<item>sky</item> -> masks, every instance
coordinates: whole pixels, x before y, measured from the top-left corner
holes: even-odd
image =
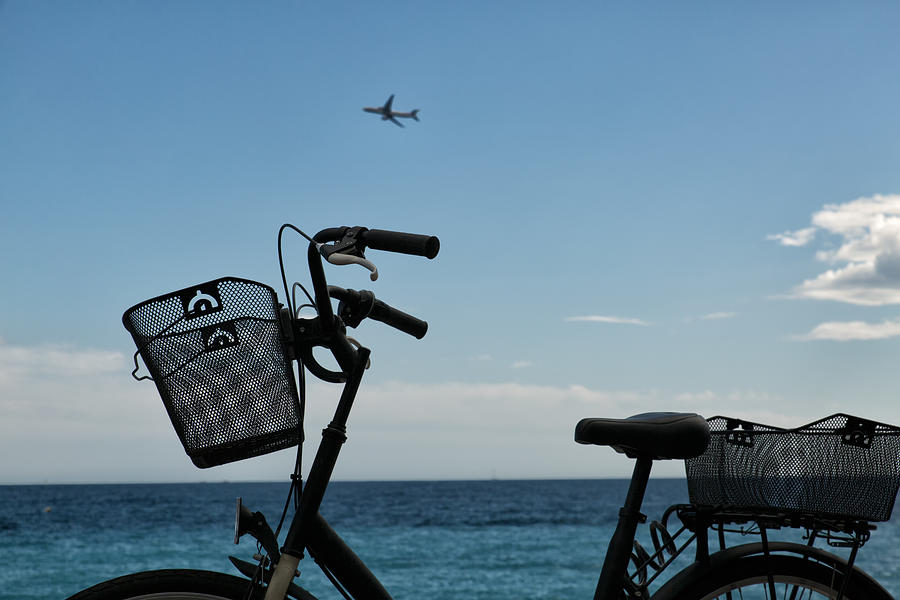
[[[261,281],[282,293],[275,234],[284,222],[312,233],[329,226],[352,225],[438,235],[442,249],[435,260],[369,251],[381,275],[375,283],[357,266],[328,267],[329,283],[364,290],[429,322],[428,335],[420,341],[372,321],[352,334],[373,351],[335,476],[338,480],[617,477],[629,474],[631,462],[609,449],[574,444],[574,425],[582,417],[622,417],[654,410],[735,416],[774,425],[797,426],[839,411],[899,424],[896,359],[900,345],[900,76],[900,6],[894,3],[518,2],[263,3],[6,0],[0,12],[0,483],[264,480],[285,479],[294,464],[292,450],[205,470],[193,468],[177,440],[153,384],[131,379],[133,344],[120,319],[123,311],[142,300],[226,275]],[[333,385],[309,381],[306,462],[340,392]],[[306,284],[305,243],[296,235],[285,239],[288,278]],[[402,129],[360,109],[382,104],[393,93],[395,110],[421,109]],[[659,475],[680,476],[684,466],[672,461],[654,467]]]

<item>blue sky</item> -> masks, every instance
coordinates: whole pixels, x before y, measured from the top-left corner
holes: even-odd
[[[184,457],[152,385],[129,379],[132,342],[119,321],[123,310],[144,299],[228,274],[280,287],[274,236],[286,221],[311,233],[333,225],[358,225],[439,235],[443,248],[435,261],[370,252],[382,275],[373,285],[361,268],[330,268],[332,283],[364,289],[429,321],[429,335],[420,342],[373,322],[355,334],[375,352],[336,477],[349,479],[616,476],[631,466],[610,451],[574,445],[572,427],[583,416],[622,416],[652,410],[686,410],[797,425],[840,410],[900,423],[894,363],[900,334],[900,122],[896,116],[899,7],[890,3],[753,4],[582,2],[415,3],[29,2],[10,0],[0,4],[0,268],[0,482],[272,479],[290,469],[290,452],[200,472]],[[400,129],[359,110],[382,102],[393,92],[396,110],[421,109],[421,121]],[[311,385],[308,433],[313,438],[334,404],[334,386]],[[303,244],[288,240],[289,275],[305,282]]]

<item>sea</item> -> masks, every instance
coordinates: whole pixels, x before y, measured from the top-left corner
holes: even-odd
[[[627,480],[587,480],[332,482],[322,506],[322,514],[376,574],[395,599],[591,599],[605,551],[627,488]],[[20,485],[0,487],[0,598],[12,600],[59,600],[95,583],[131,572],[164,568],[192,568],[238,574],[227,558],[230,554],[251,561],[257,545],[248,537],[233,545],[234,510],[238,496],[253,511],[262,511],[274,528],[285,506],[289,484],[261,482],[86,485]],[[896,519],[880,524],[860,553],[858,563],[896,597],[900,594],[900,526]],[[667,506],[687,501],[686,481],[677,479],[651,479],[643,509],[651,521],[660,518]],[[341,598],[308,558],[301,563],[300,583],[320,598]],[[685,554],[655,580],[660,582],[691,561]],[[646,525],[640,527],[638,541],[647,549],[654,547]],[[781,536],[800,541],[802,532],[785,530]],[[674,535],[678,521],[673,517],[668,527]]]

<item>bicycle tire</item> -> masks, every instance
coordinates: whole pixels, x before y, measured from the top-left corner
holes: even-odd
[[[844,572],[827,564],[798,556],[776,555],[769,557],[757,555],[738,558],[719,568],[683,582],[670,596],[682,600],[712,600],[737,598],[774,600],[769,596],[769,574],[774,580],[777,598],[813,599],[837,599],[844,579]],[[841,598],[848,600],[891,600],[892,596],[873,580],[854,569]]]
[[[264,595],[264,588],[257,586],[252,589],[250,580],[222,573],[206,571],[178,569],[169,569],[134,573],[100,583],[71,596],[66,600],[253,600],[262,599]]]

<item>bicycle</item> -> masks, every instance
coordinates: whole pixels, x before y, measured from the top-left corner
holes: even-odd
[[[167,600],[316,599],[295,581],[301,559],[310,555],[344,598],[387,600],[391,597],[371,571],[318,512],[346,435],[346,425],[371,352],[346,333],[366,319],[375,319],[420,339],[427,333],[428,324],[377,299],[373,293],[327,285],[323,263],[363,265],[375,281],[378,269],[364,256],[367,248],[435,258],[441,245],[436,237],[356,227],[329,228],[311,237],[289,224],[278,233],[278,252],[287,305],[281,306],[273,289],[248,279],[222,278],[148,300],[128,309],[122,319],[136,342],[134,378],[154,380],[188,457],[201,469],[296,446],[298,455],[282,520],[274,531],[260,512],[251,512],[238,498],[235,523],[235,542],[248,533],[260,548],[257,564],[229,557],[243,577],[214,572],[179,569],[134,573],[101,583],[73,595],[70,600]],[[602,564],[594,600],[633,600],[651,597],[657,600],[710,600],[714,598],[819,598],[859,600],[891,599],[890,594],[854,562],[874,528],[873,522],[889,520],[899,485],[900,428],[842,414],[789,430],[723,417],[707,419],[693,413],[648,413],[623,419],[587,418],[576,424],[575,442],[610,447],[635,461],[630,485]],[[674,505],[649,526],[654,551],[645,550],[636,538],[638,526],[647,520],[640,510],[654,460],[685,460],[690,503]],[[326,427],[304,484],[300,471],[305,403],[305,370],[327,382],[344,385],[332,419]],[[289,292],[283,259],[282,235],[292,229],[309,240],[307,256],[313,294],[297,282]],[[661,584],[656,579],[693,545],[694,561]],[[807,543],[770,540],[769,532],[784,528],[805,530]],[[321,365],[312,349],[325,347],[336,360],[339,371]],[[759,536],[759,541],[729,546],[726,533]],[[281,545],[278,540],[292,496],[296,508]],[[851,550],[847,559],[814,545],[817,541]],[[299,287],[310,301],[298,307],[295,295]],[[673,514],[682,524],[673,535],[668,526]],[[151,376],[138,376],[140,355]],[[303,308],[315,308],[315,316],[302,316]],[[710,536],[718,540],[718,549],[710,548]]]

